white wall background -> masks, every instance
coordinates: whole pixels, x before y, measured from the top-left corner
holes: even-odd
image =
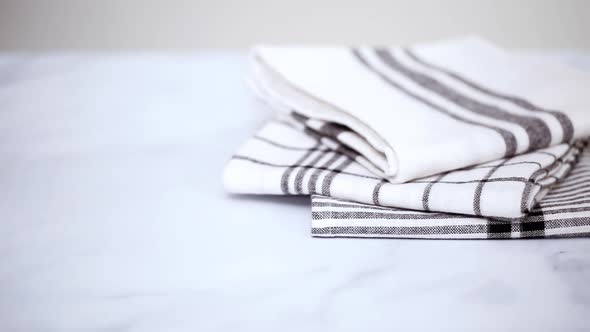
[[[0,0],[0,50],[106,49],[149,49],[242,48],[254,43],[397,44],[441,38],[474,32],[481,34],[503,46],[512,47],[545,47],[590,48],[590,0],[458,0],[436,1],[362,0],[358,1],[334,0],[200,0],[192,1],[172,0],[168,1],[110,0],[56,0],[52,1]]]

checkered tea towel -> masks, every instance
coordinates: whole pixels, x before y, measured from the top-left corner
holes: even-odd
[[[401,184],[393,184],[375,176],[358,161],[358,154],[329,138],[321,137],[295,120],[282,119],[269,122],[253,137],[244,144],[231,159],[224,172],[225,188],[231,193],[292,195],[301,194],[312,194],[312,235],[319,236],[421,238],[501,238],[575,236],[590,235],[590,151],[585,150],[585,142],[579,141],[572,145],[563,144],[533,152]]]
[[[578,159],[583,142],[579,141],[575,144],[561,144],[548,148],[399,184],[390,183],[369,171],[360,155],[336,140],[319,135],[293,118],[284,117],[269,122],[237,151],[226,167],[224,176],[226,189],[233,193],[256,194],[300,195],[315,194],[373,205],[427,211],[464,214],[502,218],[519,218],[531,210],[547,193],[550,187],[564,177]]]

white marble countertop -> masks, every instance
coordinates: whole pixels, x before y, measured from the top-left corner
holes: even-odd
[[[483,241],[320,239],[310,237],[310,212],[308,198],[230,197],[223,192],[220,173],[227,158],[268,116],[251,98],[241,79],[246,66],[244,56],[236,53],[208,52],[176,55],[130,54],[126,55],[58,54],[35,55],[3,54],[0,58],[0,331],[328,331],[455,330],[460,329],[532,331],[590,330],[590,239]],[[589,66],[590,57],[559,55],[567,61]]]

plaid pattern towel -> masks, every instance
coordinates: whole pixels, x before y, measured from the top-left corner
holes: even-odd
[[[384,177],[394,183],[400,183],[566,143],[590,135],[590,118],[587,114],[590,104],[587,91],[590,81],[588,74],[557,63],[536,62],[512,55],[480,39],[468,38],[403,48],[380,47],[336,48],[260,47],[253,51],[251,85],[258,96],[275,110],[287,114],[295,110],[312,130],[334,137],[362,156],[357,160],[379,177]]]
[[[363,163],[364,158],[338,141],[319,135],[295,120],[285,118],[269,122],[233,156],[225,170],[225,185],[227,190],[234,193],[275,194],[317,194],[369,204],[417,210],[467,214],[500,218],[518,218],[529,212],[546,193],[550,186],[565,176],[579,155],[581,143],[572,145],[564,144],[517,156],[400,184],[393,184],[371,173]]]
[[[530,153],[402,184],[393,184],[375,176],[355,159],[358,155],[329,138],[319,136],[308,128],[302,128],[299,122],[282,119],[269,122],[234,155],[227,166],[224,174],[225,188],[232,193],[293,195],[298,194],[312,194],[312,235],[323,237],[372,237],[462,239],[538,237],[590,236],[590,153],[582,140],[572,145],[564,144]],[[389,207],[385,205],[402,206],[407,209]],[[551,186],[564,177],[564,181]],[[534,205],[543,196],[541,203]]]

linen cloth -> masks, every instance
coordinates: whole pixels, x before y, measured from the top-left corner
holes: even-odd
[[[579,162],[565,180],[556,184],[540,203],[525,216],[509,222],[492,218],[480,218],[473,216],[426,212],[380,207],[372,205],[361,204],[318,195],[312,195],[312,235],[320,237],[369,237],[402,238],[461,239],[552,237],[569,237],[590,236],[590,152],[587,148],[583,151]]]
[[[294,110],[307,122],[307,126],[321,132],[329,132],[347,146],[362,156],[364,165],[376,175],[396,184],[553,146],[590,135],[590,99],[588,95],[589,74],[560,64],[515,56],[477,37],[471,37],[403,48],[394,47],[318,48],[294,47],[258,47],[251,53],[252,73],[250,83],[256,93],[275,110],[289,114]]]
[[[500,218],[518,218],[530,211],[547,192],[549,187],[564,177],[578,159],[584,140],[572,145],[563,144],[516,156],[400,184],[393,184],[371,173],[363,164],[364,158],[338,141],[317,133],[292,117],[283,117],[269,122],[237,151],[226,166],[224,177],[226,190],[233,193],[294,195],[315,194],[369,204],[417,210],[467,214]]]

